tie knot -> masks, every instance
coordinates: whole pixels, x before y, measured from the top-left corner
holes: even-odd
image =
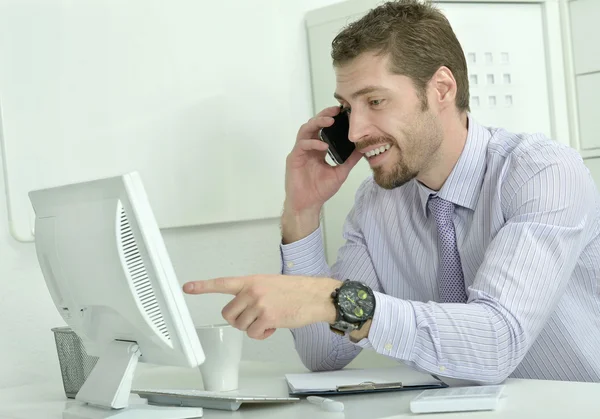
[[[454,203],[450,202],[436,196],[429,199],[428,206],[438,225],[445,224],[452,221],[452,217],[454,212]]]

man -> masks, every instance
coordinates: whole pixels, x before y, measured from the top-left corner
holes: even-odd
[[[305,365],[311,370],[342,369],[365,347],[437,375],[486,383],[498,383],[509,377],[589,381],[600,381],[600,205],[594,183],[577,152],[539,135],[516,134],[481,126],[470,115],[467,70],[463,52],[446,18],[432,6],[409,0],[384,3],[343,30],[333,42],[332,56],[336,75],[336,97],[350,118],[349,138],[357,149],[344,164],[332,168],[324,161],[327,145],[317,139],[320,128],[331,125],[339,108],[326,108],[299,129],[296,143],[287,160],[285,205],[282,217],[282,255],[284,276],[263,275],[192,282],[183,286],[186,293],[222,292],[237,295],[223,310],[224,318],[253,338],[264,339],[281,327],[292,328],[296,347]],[[347,218],[344,233],[346,240],[331,270],[325,261],[318,216],[324,203],[338,191],[352,168],[364,157],[374,173],[357,191],[355,204]]]

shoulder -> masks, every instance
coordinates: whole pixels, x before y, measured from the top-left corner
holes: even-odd
[[[543,171],[555,171],[589,177],[589,172],[580,155],[575,149],[555,141],[540,133],[512,133],[502,129],[494,130],[488,148],[488,158],[501,168],[501,174],[504,181],[514,186],[519,183],[523,184]]]
[[[579,207],[578,211],[592,210],[597,205],[597,191],[595,183],[581,156],[575,149],[552,140],[540,133],[529,134],[525,133],[514,134],[503,130],[497,130],[489,145],[488,152],[489,162],[496,167],[494,175],[498,178],[505,216],[524,210],[540,211],[542,207],[548,209],[565,210],[569,207]]]

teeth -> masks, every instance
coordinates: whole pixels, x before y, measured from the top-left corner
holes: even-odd
[[[388,143],[387,145],[379,147],[379,148],[372,150],[364,154],[368,157],[371,157],[382,153],[390,149],[391,146]]]

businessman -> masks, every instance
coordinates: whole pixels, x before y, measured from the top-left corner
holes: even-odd
[[[600,382],[600,202],[594,182],[578,153],[539,134],[517,134],[480,125],[469,113],[469,84],[464,53],[447,19],[434,6],[411,0],[384,3],[342,30],[331,44],[336,80],[335,97],[350,120],[349,138],[357,149],[345,163],[332,168],[324,161],[327,145],[317,139],[319,130],[332,124],[339,107],[327,108],[299,128],[296,143],[286,162],[286,196],[282,218],[282,275],[258,275],[191,282],[184,285],[185,293],[228,293],[236,296],[223,308],[223,318],[255,339],[265,339],[277,328],[291,328],[299,356],[310,370],[340,369],[346,365],[365,347],[420,369],[443,376],[494,384],[510,377]],[[331,269],[325,261],[319,218],[323,204],[337,192],[355,165],[364,158],[373,174],[361,184],[344,226],[345,243]]]

